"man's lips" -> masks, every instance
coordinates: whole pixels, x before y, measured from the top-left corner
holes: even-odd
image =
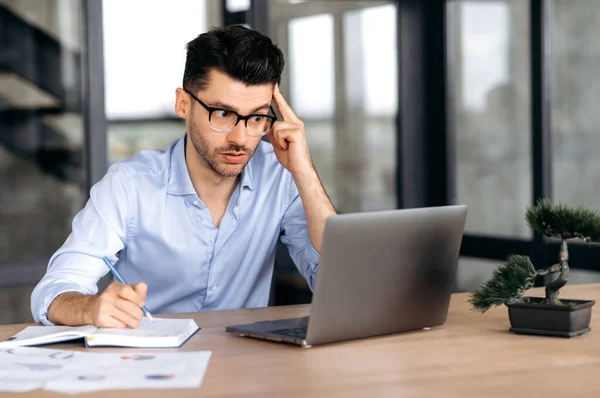
[[[220,155],[226,162],[231,163],[242,163],[246,160],[247,156],[247,154],[243,152],[223,152],[225,153],[220,153]]]

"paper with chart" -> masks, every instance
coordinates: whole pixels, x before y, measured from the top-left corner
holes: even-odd
[[[170,388],[195,388],[201,385],[211,355],[211,351],[179,352],[141,352],[97,353],[26,347],[0,348],[0,391],[29,391],[41,388],[47,390],[68,393],[75,393],[115,389]]]

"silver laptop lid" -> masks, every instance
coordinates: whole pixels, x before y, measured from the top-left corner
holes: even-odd
[[[466,219],[467,207],[463,205],[335,215],[327,219],[323,246],[311,308],[307,339],[308,344],[317,344],[400,332],[436,326],[445,323]]]

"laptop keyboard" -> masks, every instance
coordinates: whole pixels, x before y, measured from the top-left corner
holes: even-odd
[[[271,330],[267,332],[272,334],[283,335],[295,338],[305,339],[306,338],[307,328],[306,326],[302,327],[288,328],[283,329]]]

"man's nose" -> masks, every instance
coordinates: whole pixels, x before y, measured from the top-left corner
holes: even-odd
[[[239,146],[243,146],[246,142],[248,138],[248,133],[247,135],[245,123],[242,119],[237,124],[233,129],[229,131],[228,136],[228,141],[235,144]]]

